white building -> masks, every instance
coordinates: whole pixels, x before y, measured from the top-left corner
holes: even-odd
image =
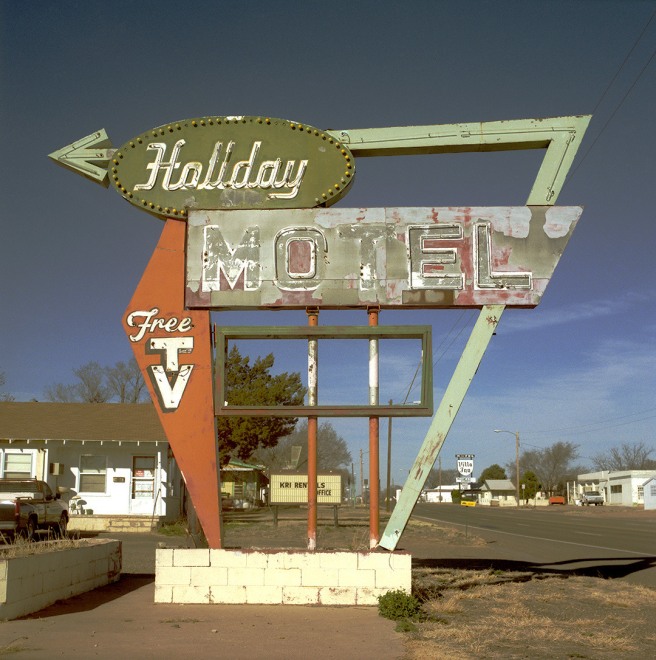
[[[603,495],[605,504],[630,506],[644,504],[644,485],[647,480],[656,477],[656,470],[632,470],[628,471],[602,471],[577,475],[578,482],[575,487],[574,499],[577,499],[579,494],[586,491],[597,490]]]
[[[481,492],[479,504],[489,506],[517,506],[516,491],[515,485],[508,479],[502,479],[498,480],[486,480],[480,488]]]
[[[644,510],[656,510],[656,477],[652,477],[646,481],[643,485],[644,501]]]
[[[437,488],[423,490],[421,496],[421,501],[436,503],[452,503],[452,492],[459,490],[460,486],[457,484],[455,485],[443,485]]]
[[[154,526],[161,520],[178,518],[182,512],[183,482],[155,410],[151,404],[130,404],[30,403],[0,402],[0,477],[35,478],[46,482],[68,502],[72,523],[77,515],[118,516],[144,520]]]

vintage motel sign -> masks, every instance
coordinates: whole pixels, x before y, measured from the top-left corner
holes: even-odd
[[[111,184],[124,199],[141,209],[163,218],[186,217],[188,208],[216,209],[221,208],[301,208],[334,204],[347,192],[355,173],[354,159],[347,147],[329,133],[301,123],[268,117],[227,116],[188,119],[156,127],[132,139],[118,149],[112,149],[104,129],[82,139],[49,155],[58,163],[106,186]],[[98,163],[108,163],[104,170]]]
[[[103,129],[49,155],[56,163],[115,190],[129,203],[166,221],[159,243],[122,321],[145,377],[162,424],[181,469],[211,547],[221,547],[217,446],[212,403],[212,356],[209,328],[210,308],[477,307],[481,311],[379,544],[393,551],[506,306],[536,306],[582,210],[577,207],[553,208],[591,117],[587,116],[366,129],[323,131],[301,123],[264,117],[212,116],[174,122],[146,131],[116,150]],[[350,210],[325,210],[347,193],[355,174],[354,157],[538,149],[546,151],[525,207],[497,209],[366,209],[361,219]],[[288,208],[286,220],[275,212]]]
[[[186,303],[189,308],[229,309],[368,308],[439,308],[472,307],[500,303],[510,306],[533,307],[538,304],[582,211],[580,207],[527,206],[523,207],[487,207],[327,209],[200,211],[190,209],[187,225],[187,266]]]
[[[459,473],[462,477],[471,477],[473,472],[474,464],[474,459],[475,455],[471,454],[456,454],[457,465],[457,469]]]

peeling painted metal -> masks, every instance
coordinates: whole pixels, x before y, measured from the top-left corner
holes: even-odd
[[[188,218],[186,303],[189,308],[231,309],[294,309],[312,307],[327,309],[382,307],[477,307],[494,304],[532,308],[538,304],[582,211],[580,207],[529,206],[525,207],[454,207],[232,211],[191,210]]]
[[[441,449],[489,343],[496,329],[504,309],[504,305],[484,306],[480,314],[430,426],[404,485],[401,494],[379,543],[381,547],[393,551],[405,528],[427,478]]]

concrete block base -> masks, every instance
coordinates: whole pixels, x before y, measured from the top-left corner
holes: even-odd
[[[40,610],[56,602],[116,581],[120,578],[122,559],[121,541],[91,539],[79,543],[77,547],[64,547],[45,552],[24,556],[0,558],[0,619],[14,619]]]
[[[307,552],[301,551],[269,550],[157,549],[156,558],[155,603],[205,603],[315,605],[378,605],[378,597],[392,590],[402,590],[410,594],[411,584],[411,556],[405,553]]]

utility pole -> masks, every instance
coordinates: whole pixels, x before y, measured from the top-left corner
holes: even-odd
[[[519,507],[520,505],[520,498],[519,494],[520,490],[520,483],[519,485],[520,477],[519,455],[520,443],[520,438],[519,431],[513,431],[499,429],[495,429],[494,432],[497,433],[507,433],[515,436],[516,452],[516,506]]]
[[[360,489],[363,505],[364,503],[364,492],[363,471],[363,449],[360,449]]]
[[[521,506],[519,497],[520,487],[519,481],[520,481],[519,453],[520,442],[519,437],[519,432],[517,431],[515,432],[516,448],[516,491],[517,507]]]
[[[438,498],[440,503],[443,501],[442,490],[442,467],[441,456],[439,456],[438,459],[438,472],[439,490],[439,494]]]
[[[387,474],[386,507],[386,512],[390,511],[391,482],[391,459],[392,437],[392,419],[391,415],[388,419],[388,436],[387,459]],[[390,398],[389,403],[390,407],[394,402]]]

